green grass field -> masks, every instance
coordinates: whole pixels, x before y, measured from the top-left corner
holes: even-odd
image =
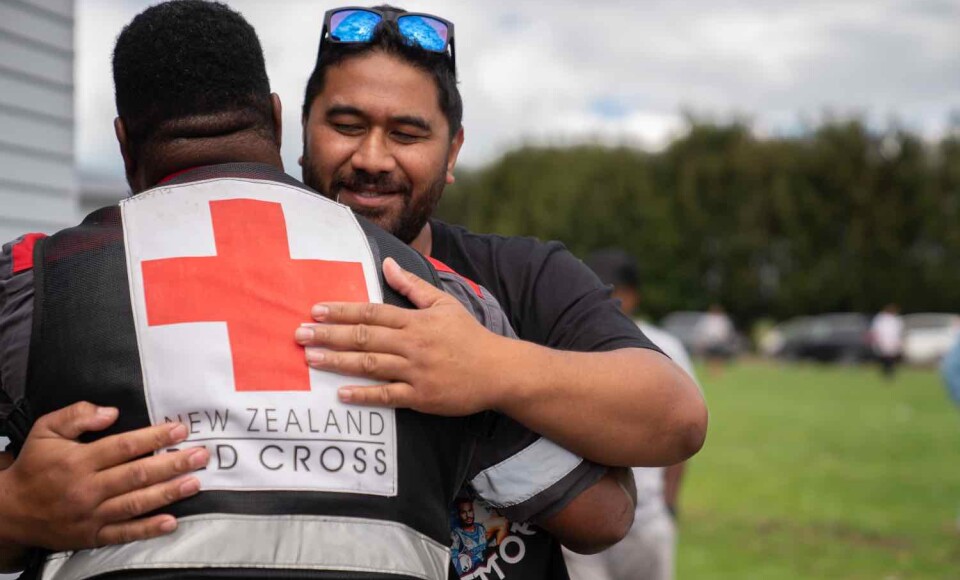
[[[844,367],[743,362],[712,379],[701,366],[700,373],[711,414],[709,435],[704,449],[689,464],[683,492],[677,579],[681,580],[716,579],[960,579],[960,410],[951,404],[934,370],[904,369],[892,384],[883,381],[873,367]]]

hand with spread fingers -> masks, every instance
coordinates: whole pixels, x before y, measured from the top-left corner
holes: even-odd
[[[302,327],[296,331],[296,341],[305,346],[307,362],[316,369],[384,381],[384,384],[366,387],[345,385],[338,390],[341,401],[352,404],[410,408],[421,412],[451,416],[461,416],[497,407],[499,381],[488,380],[495,371],[495,362],[509,356],[509,344],[516,342],[488,331],[453,297],[403,269],[393,259],[387,259],[382,268],[388,283],[416,306],[416,310],[381,304],[351,303],[327,303],[315,305],[312,315],[319,324]]]
[[[184,441],[189,433],[180,423],[167,423],[106,437],[91,444],[77,441],[82,433],[103,431],[118,419],[118,409],[80,402],[43,416],[33,426],[18,457],[0,473],[0,546],[37,546],[55,550],[71,550],[146,539],[172,533],[178,523],[173,516],[165,514],[140,517],[198,493],[200,481],[189,473],[204,467],[210,458],[206,449],[197,448],[152,455],[156,451]],[[9,462],[10,454],[0,454]]]
[[[685,460],[702,446],[706,411],[697,387],[689,376],[660,352],[643,348],[624,348],[603,352],[576,352],[548,348],[532,342],[500,336],[481,325],[457,299],[403,269],[389,258],[382,266],[386,282],[413,303],[416,309],[364,303],[321,303],[314,306],[312,314],[317,323],[294,330],[297,342],[305,347],[306,362],[313,368],[382,382],[373,386],[350,385],[347,378],[339,391],[340,400],[348,404],[409,408],[426,413],[454,416],[489,410],[497,411],[579,455],[605,465],[666,465]],[[610,440],[633,442],[629,445],[610,445]],[[624,433],[640,433],[627,439]]]

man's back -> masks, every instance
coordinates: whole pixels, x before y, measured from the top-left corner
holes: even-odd
[[[471,450],[470,418],[445,418],[392,409],[352,409],[336,401],[336,388],[345,379],[309,369],[291,335],[298,322],[308,322],[310,305],[325,294],[344,300],[378,300],[383,293],[374,256],[387,257],[345,208],[280,180],[229,177],[231,168],[220,168],[218,177],[188,174],[126,202],[123,208],[106,208],[91,215],[81,227],[61,232],[42,242],[37,252],[35,314],[28,380],[19,394],[6,381],[4,387],[12,398],[21,393],[37,416],[79,400],[120,406],[122,420],[109,432],[177,419],[191,428],[187,445],[205,445],[214,459],[200,476],[205,492],[175,507],[181,528],[168,539],[51,558],[47,567],[95,573],[139,566],[174,569],[190,566],[326,569],[355,568],[373,578],[406,570],[411,577],[442,577],[446,571],[448,529],[444,512]],[[373,561],[354,549],[360,542],[379,557]],[[204,547],[207,541],[219,547],[214,554]],[[421,272],[431,272],[421,258]]]

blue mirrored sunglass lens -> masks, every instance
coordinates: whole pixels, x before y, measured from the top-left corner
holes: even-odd
[[[448,32],[446,24],[433,18],[413,15],[415,16],[401,16],[397,21],[400,32],[409,41],[427,50],[438,52],[442,52],[446,49]]]
[[[376,27],[382,19],[379,14],[363,10],[345,10],[332,15],[330,25],[331,37],[342,42],[369,42],[372,38]]]

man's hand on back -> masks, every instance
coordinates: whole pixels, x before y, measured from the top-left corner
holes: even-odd
[[[174,516],[162,514],[144,518],[139,517],[197,493],[200,486],[196,477],[183,475],[204,467],[209,459],[209,452],[201,448],[141,457],[161,449],[181,442],[187,438],[187,429],[179,424],[163,424],[107,437],[89,444],[77,442],[81,433],[104,430],[116,421],[119,411],[81,402],[41,417],[36,421],[16,461],[0,472],[0,545],[37,546],[55,550],[71,550],[132,541],[168,534],[177,528]]]
[[[382,266],[387,282],[416,306],[416,310],[376,304],[352,303],[330,303],[315,306],[313,316],[320,324],[297,329],[297,342],[305,346],[308,363],[317,369],[389,382],[382,385],[367,387],[345,386],[339,390],[340,399],[346,403],[409,408],[422,412],[450,416],[461,416],[497,407],[496,386],[501,382],[485,380],[490,372],[495,372],[495,362],[510,354],[507,349],[512,341],[492,333],[479,324],[455,298],[401,268],[390,258]],[[464,353],[470,353],[469,359],[464,359]]]
[[[339,392],[343,403],[408,408],[427,413],[456,416],[487,410],[498,411],[581,456],[601,464],[627,466],[663,466],[686,460],[700,449],[706,436],[707,414],[701,393],[689,375],[660,352],[643,348],[625,348],[604,352],[572,352],[547,348],[530,342],[502,337],[484,328],[452,297],[386,259],[383,269],[387,282],[416,306],[415,310],[379,304],[329,303],[315,305],[313,315],[319,324],[296,329],[296,341],[306,347],[307,362],[317,369],[378,380],[385,384],[366,387],[344,385]]]

